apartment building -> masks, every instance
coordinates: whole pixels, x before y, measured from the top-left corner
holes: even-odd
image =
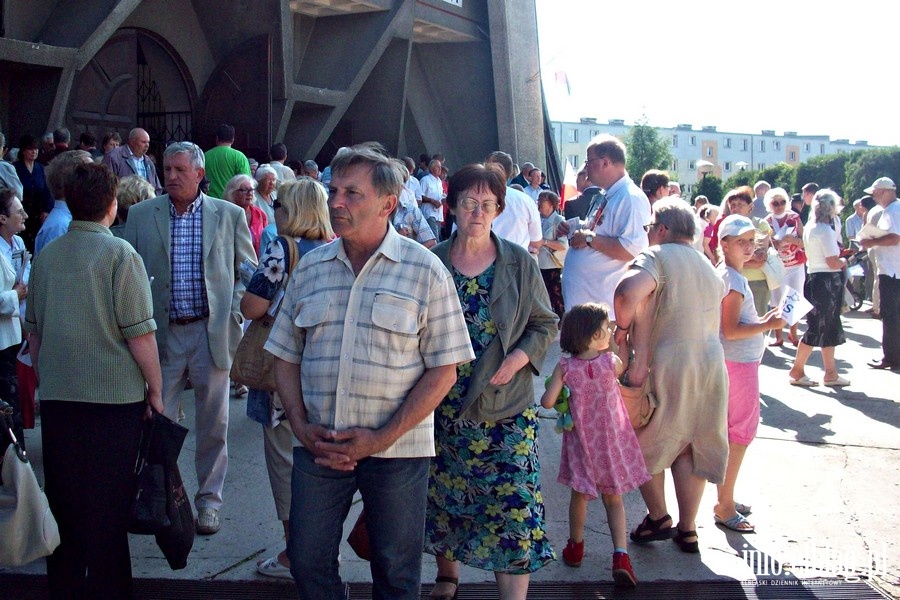
[[[680,124],[674,127],[656,127],[659,136],[668,141],[673,159],[668,169],[671,176],[681,183],[684,190],[689,193],[693,185],[705,174],[713,174],[725,180],[740,170],[759,170],[782,162],[791,165],[797,165],[815,156],[873,148],[863,139],[851,143],[848,139],[832,139],[826,135],[802,135],[789,131],[778,134],[773,130],[763,130],[758,133],[721,132],[714,126],[703,126],[696,130],[691,124]],[[624,139],[631,126],[620,119],[612,119],[602,124],[594,118],[583,118],[578,122],[551,121],[551,128],[561,164],[567,161],[577,170],[583,164],[587,143],[598,134],[609,134]],[[631,174],[636,179],[643,174]]]

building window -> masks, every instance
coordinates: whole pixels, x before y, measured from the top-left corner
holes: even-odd
[[[796,153],[795,151],[791,151],[790,154],[790,161],[796,161]]]
[[[676,159],[672,161],[671,166],[671,170],[673,171],[677,171],[678,169],[678,160]]]
[[[686,184],[685,186],[686,190],[685,190],[688,197],[690,197],[692,193],[693,189],[694,186],[691,184]]]
[[[712,157],[713,154],[712,147],[707,147],[706,150],[706,156],[708,157]]]
[[[578,130],[573,128],[568,130],[567,142],[572,143],[577,143],[578,141]]]
[[[569,155],[567,160],[573,167],[576,171],[580,169],[582,165],[580,164],[579,159],[579,155],[575,154],[576,155]]]
[[[765,140],[760,140],[759,143],[759,150],[760,152],[764,152],[765,150]]]
[[[730,149],[731,147],[731,139],[730,137],[726,137],[725,139],[724,137],[724,147]]]
[[[689,144],[692,146],[696,146],[696,136],[693,136],[693,135],[689,137]]]
[[[601,132],[600,131],[599,129],[595,129],[590,131],[591,138],[593,138],[599,136]]]
[[[781,142],[776,140],[776,141],[773,142],[774,146],[774,150],[779,151],[781,150]]]
[[[825,144],[820,144],[820,154],[825,154]]]
[[[724,164],[724,171],[729,172],[731,171],[731,162],[729,161],[725,161]]]
[[[811,144],[809,143],[805,143],[804,147],[804,151],[806,152],[810,152],[811,150]]]
[[[689,168],[690,170],[694,170],[696,168],[695,161],[691,160],[689,163]]]
[[[766,164],[761,162],[757,164],[757,170],[761,170],[765,169]]]
[[[677,135],[673,135],[672,138],[672,146],[673,148],[677,148],[678,146],[678,137]]]
[[[747,139],[742,139],[742,146],[741,150],[743,151],[747,151],[748,149],[749,143]]]

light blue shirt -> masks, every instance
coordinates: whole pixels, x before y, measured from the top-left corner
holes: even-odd
[[[52,241],[65,234],[68,230],[69,225],[72,220],[72,215],[65,200],[55,200],[53,208],[42,225],[35,239],[35,250],[34,254],[35,258],[43,248]]]

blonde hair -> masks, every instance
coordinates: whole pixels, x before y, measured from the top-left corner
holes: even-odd
[[[330,223],[327,205],[327,196],[324,186],[309,177],[285,181],[278,188],[278,201],[284,213],[284,218],[278,232],[281,235],[297,238],[302,237],[309,240],[331,240],[334,236]]]
[[[133,174],[124,177],[119,180],[116,196],[118,203],[117,215],[120,221],[124,223],[127,219],[127,214],[130,207],[144,200],[156,197],[155,187],[142,177]]]

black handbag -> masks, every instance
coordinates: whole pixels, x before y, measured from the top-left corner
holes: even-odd
[[[194,540],[194,516],[177,464],[177,460],[188,431],[187,429],[162,415],[154,412],[151,419],[145,422],[140,451],[135,470],[137,484],[129,528],[130,533],[154,536],[170,567],[174,570],[185,568]]]

